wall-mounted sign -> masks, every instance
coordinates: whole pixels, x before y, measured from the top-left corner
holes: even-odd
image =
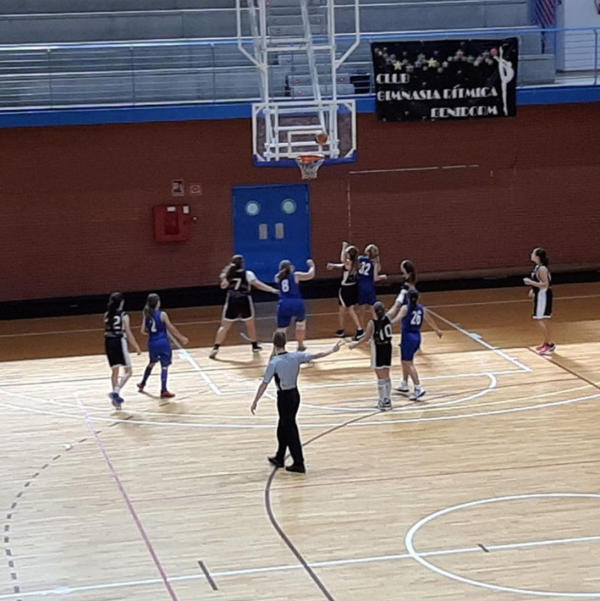
[[[518,38],[510,38],[501,40],[442,40],[438,41],[376,42],[371,44],[374,67],[378,118],[385,121],[403,121],[515,116],[516,112],[516,89],[518,54]]]

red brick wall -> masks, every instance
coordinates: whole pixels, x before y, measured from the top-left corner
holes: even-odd
[[[103,293],[113,289],[138,290],[215,284],[218,272],[231,253],[231,186],[238,184],[293,182],[300,180],[296,169],[257,169],[250,164],[250,121],[244,120],[0,130],[2,157],[0,164],[0,271],[3,276],[0,300],[6,300]],[[313,254],[322,274],[324,263],[338,255],[340,239],[349,238],[360,246],[375,240],[381,247],[386,271],[395,272],[403,256],[413,257],[422,272],[506,267],[527,264],[529,250],[536,245],[546,245],[555,264],[600,263],[600,207],[596,185],[600,178],[600,104],[584,104],[521,108],[515,119],[406,124],[378,123],[374,115],[358,116],[359,161],[350,165],[322,168],[311,188]],[[152,241],[151,206],[171,202],[170,181],[179,178],[202,185],[202,195],[185,197],[198,219],[191,242],[161,246]],[[470,164],[469,168],[353,173],[357,171],[417,169]]]

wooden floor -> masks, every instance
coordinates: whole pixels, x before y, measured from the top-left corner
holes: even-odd
[[[465,601],[600,597],[600,284],[557,286],[554,326],[558,350],[551,359],[532,352],[539,339],[524,288],[424,294],[424,301],[439,317],[445,335],[440,341],[428,330],[417,362],[427,390],[426,403],[417,405],[396,394],[392,413],[376,412],[374,378],[365,352],[346,350],[302,370],[300,419],[308,470],[307,476],[271,471],[265,457],[274,451],[276,413],[272,397],[263,400],[255,417],[248,410],[270,349],[255,358],[234,332],[215,363],[206,357],[221,311],[216,307],[170,311],[170,316],[191,341],[186,351],[176,353],[169,384],[178,397],[164,406],[158,401],[158,375],[151,378],[146,395],[134,390],[146,357],[134,357],[135,377],[124,391],[126,414],[116,415],[107,399],[109,383],[98,316],[0,322],[1,381],[0,472],[1,533],[4,551],[0,573],[0,600],[153,601],[165,600],[314,601],[454,600]],[[310,349],[322,349],[333,342],[336,306],[334,299],[310,303]],[[274,304],[258,306],[260,337],[268,339],[273,327]]]

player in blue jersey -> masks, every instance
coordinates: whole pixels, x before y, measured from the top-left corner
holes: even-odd
[[[104,318],[105,351],[111,370],[112,392],[108,394],[114,407],[119,410],[123,402],[120,392],[132,374],[131,362],[129,352],[129,345],[133,346],[139,355],[141,352],[139,346],[131,331],[129,317],[124,310],[124,296],[119,292],[115,292],[110,295]],[[120,368],[123,368],[123,374],[120,378]]]
[[[306,315],[304,301],[300,292],[299,282],[312,279],[315,275],[315,265],[312,259],[308,259],[307,264],[310,269],[306,272],[298,272],[289,260],[280,261],[279,270],[275,277],[279,290],[279,298],[277,312],[277,328],[282,331],[286,330],[290,324],[293,317],[295,321],[296,337],[298,346],[297,350],[300,352],[306,350],[304,345],[306,326]]]
[[[372,315],[372,307],[377,302],[375,286],[377,282],[387,279],[387,275],[379,273],[380,267],[379,248],[374,244],[370,244],[365,247],[363,255],[359,256],[358,260],[359,264],[358,271],[358,305],[362,308],[360,318],[363,323],[368,321]]]
[[[378,398],[377,407],[383,411],[392,409],[391,398],[391,386],[390,371],[392,360],[392,324],[389,316],[382,302],[375,302],[373,306],[373,317],[369,322],[364,336],[358,341],[350,343],[349,348],[353,349],[371,340],[371,366],[374,370],[377,378]]]
[[[416,291],[417,275],[416,269],[414,263],[410,260],[406,259],[401,262],[401,272],[403,279],[403,283],[394,303],[389,312],[392,319],[397,315],[403,306],[407,304],[408,300],[408,293],[413,290]],[[399,392],[404,393],[409,393],[408,380],[409,374],[406,366],[403,362],[402,367],[403,374],[400,386],[395,389]]]
[[[345,336],[344,322],[346,313],[349,313],[352,320],[356,327],[356,333],[354,339],[357,340],[364,335],[364,331],[361,326],[355,307],[358,301],[358,271],[359,267],[358,256],[358,249],[354,246],[344,241],[342,245],[340,257],[340,263],[327,263],[327,270],[338,269],[342,269],[342,278],[338,294],[339,311],[338,315],[339,323],[339,328],[336,332],[336,336],[341,337]]]
[[[437,334],[441,339],[442,331],[428,314],[424,306],[418,303],[419,295],[417,289],[412,289],[407,294],[407,302],[401,308],[398,315],[392,320],[392,324],[398,321],[402,321],[401,352],[401,357],[403,372],[408,374],[413,382],[414,386],[414,392],[409,396],[410,400],[419,400],[426,392],[420,382],[417,370],[414,364],[414,356],[421,344],[421,328],[424,320],[436,331]]]
[[[149,363],[145,369],[142,381],[138,385],[138,391],[143,391],[154,366],[159,361],[161,365],[161,387],[160,398],[165,399],[173,398],[174,394],[168,391],[167,386],[168,368],[172,361],[172,353],[169,334],[184,345],[188,344],[188,339],[180,333],[170,320],[166,312],[160,310],[160,298],[158,294],[152,293],[148,295],[143,312],[143,320],[140,332],[149,336],[148,346],[149,354]]]

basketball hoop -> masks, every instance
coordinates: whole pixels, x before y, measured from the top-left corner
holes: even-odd
[[[323,155],[315,154],[306,154],[304,155],[300,155],[295,158],[297,164],[301,172],[303,180],[307,180],[316,179],[319,168],[324,162],[325,158]]]

